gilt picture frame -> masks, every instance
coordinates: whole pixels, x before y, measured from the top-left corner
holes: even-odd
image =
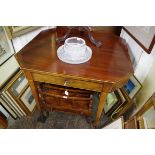
[[[106,116],[110,116],[111,115],[114,110],[115,112],[115,110],[118,106],[122,104],[122,100],[120,95],[118,91],[119,90],[117,90],[113,92],[108,94],[107,97],[106,102],[104,106],[104,113]]]
[[[2,26],[0,26],[0,66],[14,54],[14,50],[11,40],[10,40],[4,27]]]
[[[10,39],[14,39],[12,38],[18,37],[25,34],[33,31],[37,29],[41,28],[41,26],[9,26],[5,27],[6,30]]]
[[[23,91],[28,87],[28,82],[23,73],[21,71],[17,74],[17,78],[11,83],[10,87],[8,87],[7,91],[15,98],[17,98],[22,92]]]
[[[137,119],[139,126],[140,129],[155,129],[155,120],[154,122],[155,118],[155,91],[150,98],[146,101],[140,109],[135,115],[135,116]]]
[[[19,96],[21,95],[24,90],[25,92],[25,90],[28,86],[28,82],[23,73],[21,72],[23,71],[18,71],[13,77],[2,90],[2,94],[6,97],[9,105],[10,103],[10,107],[13,107],[16,112],[18,116],[19,117],[26,116],[24,115],[28,114],[28,110],[25,108],[24,104],[18,101]]]

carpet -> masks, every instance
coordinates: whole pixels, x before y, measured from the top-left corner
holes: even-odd
[[[93,127],[92,123],[88,123],[85,117],[81,115],[73,114],[70,113],[60,112],[53,111],[49,113],[49,117],[47,119],[45,123],[38,122],[37,120],[40,115],[37,109],[36,109],[32,116],[26,116],[17,120],[16,120],[8,126],[8,129],[93,129]],[[99,97],[97,93],[95,93],[93,98],[92,115],[92,120],[95,120],[96,113],[99,99]],[[110,122],[110,119],[103,114],[105,113],[102,113],[101,118],[99,123],[99,127],[102,127],[104,123],[104,125],[105,125]]]

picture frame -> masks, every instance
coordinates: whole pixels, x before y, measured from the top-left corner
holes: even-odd
[[[144,128],[147,129],[155,129],[155,107],[152,105],[149,109],[145,111],[141,118],[142,118],[142,119],[144,123]]]
[[[4,86],[9,79],[19,70],[19,65],[16,60],[14,56],[14,55],[12,56],[5,62],[0,66],[0,76],[1,74],[0,79],[0,88]]]
[[[13,98],[11,98],[4,92],[3,91],[1,95],[2,99],[6,102],[4,103],[8,103],[7,104],[11,110],[13,110],[15,114],[16,114],[18,118],[21,118],[23,115],[24,117],[24,115],[21,110],[21,109],[14,100],[11,99]]]
[[[127,100],[123,93],[121,89],[117,89],[117,91],[120,97],[122,105],[123,104],[127,101],[125,100]]]
[[[125,122],[124,123],[124,128],[127,129],[138,129],[137,120],[135,116],[133,117],[131,118],[133,119],[130,119]]]
[[[106,100],[106,102],[104,106],[104,110],[105,114],[118,102],[118,99],[115,93],[113,92],[109,93],[108,94]]]
[[[6,103],[6,101],[0,93],[0,102],[2,105],[10,115],[13,119],[17,119],[18,116],[17,115],[13,109],[12,109],[8,103],[7,101]]]
[[[7,90],[14,98],[19,96],[22,92],[23,91],[27,88],[28,84],[28,82],[23,73],[21,72],[19,72],[18,76],[17,74],[18,78],[14,81],[13,81],[9,88]]]
[[[145,52],[149,54],[150,54],[154,46],[155,42],[155,26],[126,26],[124,27],[123,25],[123,30],[131,37],[136,41],[138,45],[140,45]]]
[[[8,112],[1,103],[1,100],[0,103],[0,112],[1,112],[6,116],[4,117],[9,118],[10,116],[10,114]]]
[[[140,109],[135,115],[134,117],[138,118],[137,119],[138,125],[140,129],[155,129],[155,120],[154,122],[155,118],[155,93],[152,94],[152,95]]]
[[[24,103],[27,108],[28,108],[31,113],[33,112],[36,105],[35,99],[34,98],[30,87],[29,87],[24,91],[26,92],[22,92],[24,93],[20,96],[20,101]]]
[[[34,30],[41,28],[41,26],[9,26],[5,27],[7,32],[10,39],[12,39],[16,37],[18,37],[25,34],[33,31]]]
[[[9,82],[3,89],[2,91],[2,95],[6,98],[7,101],[10,106],[11,107],[12,107],[18,116],[19,118],[23,116],[30,115],[31,113],[27,107],[26,107],[24,103],[20,101],[20,97],[27,88],[28,86],[29,85],[27,80],[22,71],[19,71]]]
[[[114,120],[118,118],[124,114],[132,105],[132,103],[133,103],[131,99],[127,93],[123,88],[121,88],[118,90],[122,93],[121,94],[120,96],[122,101],[120,105],[115,108],[115,109],[111,115],[111,119]]]
[[[14,54],[14,49],[11,41],[8,36],[4,27],[2,26],[0,26],[0,66]]]
[[[132,129],[155,129],[155,91],[148,100],[143,104],[139,110],[124,123],[125,124],[125,128]]]
[[[103,107],[104,113],[105,115],[109,117],[111,117],[112,120],[115,120],[124,114],[133,104],[133,99],[140,90],[142,87],[141,83],[137,80],[137,79],[134,75],[132,76],[131,76],[129,80],[123,87],[116,90],[115,93],[116,94],[119,101],[112,105],[108,108],[108,112],[106,109],[105,111],[106,103],[105,104],[104,109]],[[133,86],[134,84],[134,88]]]
[[[108,103],[107,99],[108,99],[108,95],[107,97],[106,102],[103,109],[104,110],[104,114],[107,116],[109,116],[114,112],[112,111],[116,111],[114,110],[122,104],[122,102],[123,102],[119,93],[121,93],[122,97],[123,95],[123,94],[117,90],[118,91],[115,91],[111,93],[107,94],[109,95],[109,99],[112,100]],[[124,100],[126,99],[124,98],[123,98]]]
[[[140,90],[142,87],[142,85],[137,78],[133,75],[132,75],[128,81],[123,87],[123,88],[130,98],[131,99],[133,99]]]
[[[120,117],[117,119],[113,121],[107,125],[101,128],[104,129],[124,129],[124,119],[122,115],[121,117]]]

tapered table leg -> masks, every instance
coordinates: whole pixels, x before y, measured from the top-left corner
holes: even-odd
[[[96,119],[93,125],[96,127],[97,127],[99,121],[101,116],[101,114],[103,110],[103,109],[106,99],[108,93],[102,92],[101,91],[100,98],[98,108],[96,116]]]

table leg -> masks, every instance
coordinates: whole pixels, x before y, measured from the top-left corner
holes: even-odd
[[[41,86],[41,84],[39,84],[36,86],[38,89],[39,94],[39,98],[41,109],[41,113],[39,117],[38,116],[38,121],[42,123],[46,123],[45,122],[49,116],[49,112],[46,108],[46,103],[43,96]]]
[[[42,110],[39,117],[38,117],[37,121],[43,123],[45,123],[48,117],[49,117],[49,113],[46,109],[42,108]]]
[[[103,110],[103,109],[106,99],[108,93],[102,92],[101,91],[100,98],[98,108],[96,116],[96,119],[94,123],[94,126],[97,127],[99,120],[101,116],[101,114]]]

